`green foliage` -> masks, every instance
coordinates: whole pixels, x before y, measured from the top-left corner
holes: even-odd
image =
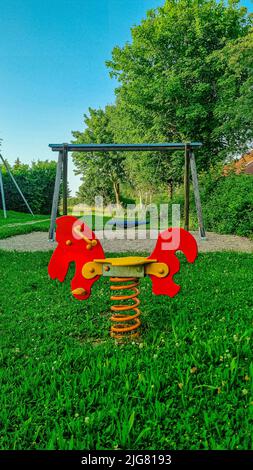
[[[228,176],[216,177],[211,183],[210,179],[203,188],[203,196],[202,200],[204,211],[204,215],[206,227],[210,230],[216,231],[220,233],[235,234],[243,236],[253,236],[253,183],[251,175],[236,175],[232,174]]]
[[[132,28],[132,41],[112,50],[112,59],[106,62],[112,76],[118,79],[115,104],[102,110],[89,110],[89,117],[85,116],[86,129],[82,132],[74,132],[75,143],[130,142],[201,141],[204,145],[198,152],[198,168],[207,171],[211,165],[244,151],[252,140],[252,66],[252,15],[236,0],[227,2],[212,0],[166,0],[163,6],[148,12],[141,24]],[[174,191],[183,182],[183,162],[182,153],[153,154],[149,152],[135,154],[131,152],[123,155],[78,155],[74,157],[78,172],[84,177],[79,196],[87,202],[92,202],[97,194],[102,195],[106,202],[120,199],[119,186],[139,201],[154,199],[165,191],[172,198]]]
[[[251,24],[251,19],[245,8],[240,7],[237,1],[231,1],[227,6],[223,1],[207,0],[167,0],[163,7],[150,11],[140,25],[132,28],[132,41],[121,48],[115,47],[112,54],[112,59],[106,63],[111,68],[111,75],[118,79],[120,85],[117,90],[118,102],[140,139],[151,141],[202,141],[204,145],[203,150],[199,152],[202,167],[207,168],[213,157],[220,158],[219,153],[226,144],[222,135],[214,132],[223,123],[216,110],[217,105],[221,103],[223,97],[217,93],[217,82],[223,78],[224,68],[219,67],[220,61],[214,59],[214,52],[222,50],[226,45],[246,35]]]
[[[128,206],[126,205],[131,205],[135,204],[135,200],[131,197],[130,197],[123,195],[121,197],[121,205],[125,208]]]
[[[252,176],[244,174],[236,175],[232,173],[226,177],[222,175],[223,165],[211,166],[208,172],[201,172],[199,180],[200,186],[201,200],[205,227],[207,231],[211,231],[224,234],[233,234],[241,236],[248,236],[253,238],[253,193]],[[190,198],[190,230],[198,230],[198,224],[193,190],[191,187]],[[174,195],[171,204],[180,204],[181,212],[181,219],[183,222],[184,198],[183,188],[179,187]],[[167,202],[166,197],[158,202]],[[169,214],[171,214],[171,205],[169,205]]]
[[[124,156],[119,152],[115,153],[105,152],[102,154],[98,152],[91,153],[76,153],[72,156],[77,169],[76,173],[82,175],[82,185],[80,186],[78,195],[82,202],[94,205],[94,198],[99,195],[104,198],[105,203],[112,201],[120,204],[120,182],[124,180]],[[73,135],[75,139],[73,143],[78,144],[85,143],[89,144],[94,143],[114,143],[114,136],[113,129],[111,125],[111,118],[114,112],[114,106],[107,106],[104,111],[101,109],[97,110],[89,108],[89,116],[84,115],[84,120],[86,127],[83,133],[74,130]]]
[[[53,195],[56,170],[56,163],[53,161],[42,161],[32,162],[31,166],[24,164],[17,160],[11,169],[11,171],[34,213],[39,214],[50,214]],[[5,168],[4,168],[2,164],[3,181],[5,193],[7,210],[10,210],[23,212],[27,212],[26,206],[18,192]],[[0,201],[0,208],[2,208],[2,204]]]
[[[243,152],[248,149],[249,145],[253,139],[253,130],[252,126],[253,116],[253,62],[252,58],[253,44],[253,28],[246,36],[235,41],[231,42],[220,51],[215,53],[211,59],[217,63],[217,66],[222,73],[217,83],[217,92],[219,97],[215,111],[215,113],[221,125],[212,131],[213,139],[222,138],[225,144],[225,148],[221,155],[229,156]]]
[[[176,277],[183,290],[174,299],[152,295],[150,281],[146,278],[141,280],[142,332],[139,340],[116,346],[109,336],[110,298],[109,280],[102,278],[93,286],[91,299],[82,303],[71,297],[69,284],[73,273],[73,268],[62,285],[46,276],[50,253],[0,253],[1,267],[5,275],[0,277],[0,318],[2,334],[0,340],[1,391],[0,400],[0,449],[28,449],[157,449],[252,449],[253,396],[252,391],[253,370],[252,335],[253,298],[248,293],[253,281],[252,254],[220,253],[200,254],[194,266],[187,264],[182,256],[181,271]],[[5,295],[10,287],[12,295]]]

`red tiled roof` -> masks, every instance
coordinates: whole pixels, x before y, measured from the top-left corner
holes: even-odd
[[[236,160],[227,165],[224,166],[224,175],[226,175],[231,172],[233,172],[236,174],[246,173],[247,174],[253,174],[253,150],[244,155],[238,160]]]
[[[244,171],[246,174],[253,174],[253,161],[252,161],[248,163],[247,164]]]

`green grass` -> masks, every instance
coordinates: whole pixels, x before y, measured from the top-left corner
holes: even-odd
[[[37,215],[33,216],[29,213],[24,213],[12,211],[7,211],[7,216],[6,220],[3,216],[3,212],[4,211],[0,210],[0,239],[4,239],[12,236],[30,233],[34,231],[49,231],[49,220],[45,222],[45,219],[49,219],[51,217],[48,215]],[[26,224],[30,222],[32,224]]]
[[[175,278],[183,289],[175,299],[152,295],[150,281],[146,278],[141,281],[142,333],[138,341],[117,346],[109,336],[109,285],[107,280],[101,279],[95,284],[89,301],[80,302],[71,297],[69,284],[73,269],[64,284],[49,279],[47,273],[49,253],[0,253],[0,299],[1,345],[0,445],[2,449],[252,449],[253,399],[253,355],[252,351],[253,311],[252,287],[253,283],[252,254],[220,253],[200,254],[194,266],[182,260],[181,271]]]
[[[21,213],[13,211],[8,211],[8,218],[6,219],[3,218],[3,211],[0,210],[0,239],[4,239],[13,236],[31,233],[31,232],[40,231],[48,232],[50,223],[50,215],[35,215],[34,218],[31,214]],[[103,228],[107,222],[112,218],[110,217],[101,215],[97,215],[96,220],[98,230]],[[83,221],[90,226],[91,223],[92,227],[92,230],[95,230],[95,217],[92,213],[92,221],[89,215],[85,215],[81,217]],[[31,225],[26,223],[31,222]],[[49,219],[46,222],[45,219]],[[33,224],[32,222],[37,222]],[[146,225],[149,227],[149,224]]]
[[[47,232],[49,229],[49,222],[40,222],[33,225],[27,225],[12,227],[0,227],[0,239],[3,239],[8,238],[13,236],[27,234],[32,232],[39,231]]]
[[[15,224],[31,222],[42,220],[50,218],[50,216],[48,215],[35,215],[33,216],[29,213],[25,213],[13,211],[7,211],[7,218],[5,219],[3,215],[3,210],[0,210],[0,227],[11,224]]]

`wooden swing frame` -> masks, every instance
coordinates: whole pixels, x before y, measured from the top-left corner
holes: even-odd
[[[188,143],[134,144],[70,144],[66,143],[60,144],[48,144],[53,152],[58,152],[58,158],[52,207],[49,234],[49,241],[54,241],[55,225],[59,202],[61,180],[63,184],[63,215],[67,215],[68,211],[67,206],[68,191],[67,187],[68,179],[68,152],[106,152],[129,151],[133,152],[150,151],[154,151],[165,152],[179,150],[184,151],[185,158],[184,171],[184,228],[189,231],[190,181],[190,169],[191,171],[193,188],[199,228],[199,232],[201,240],[205,240],[206,238],[199,188],[195,157],[194,151],[201,147],[203,143],[197,142]]]

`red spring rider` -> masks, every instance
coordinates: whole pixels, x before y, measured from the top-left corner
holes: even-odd
[[[48,268],[49,276],[53,279],[58,279],[61,283],[65,279],[70,263],[75,262],[75,274],[71,282],[71,289],[73,296],[79,300],[86,300],[90,295],[92,286],[101,276],[110,277],[112,284],[110,288],[113,292],[111,300],[121,302],[111,307],[112,314],[111,336],[119,339],[129,335],[133,337],[138,335],[141,323],[140,319],[139,298],[139,279],[149,275],[152,282],[152,290],[155,295],[165,295],[173,297],[179,292],[180,286],[173,281],[173,276],[180,270],[180,263],[175,253],[179,250],[183,252],[188,262],[193,263],[197,256],[197,244],[193,236],[182,228],[170,228],[159,234],[155,248],[149,257],[137,257],[105,258],[104,252],[100,242],[95,235],[83,222],[72,216],[64,216],[57,219],[56,239],[58,244],[51,258]],[[123,302],[130,300],[127,304]]]

